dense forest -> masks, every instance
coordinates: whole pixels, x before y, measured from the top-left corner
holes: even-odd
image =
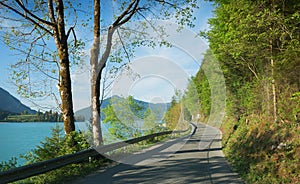
[[[207,122],[210,117],[215,115],[215,111],[212,106],[212,100],[221,94],[212,94],[212,87],[216,82],[217,78],[207,76],[207,66],[220,65],[226,84],[226,115],[220,128],[223,132],[223,146],[227,158],[246,181],[250,183],[300,183],[300,177],[300,71],[300,1],[286,0],[260,0],[256,1],[242,0],[233,1],[223,0],[216,0],[215,5],[214,17],[209,20],[211,30],[199,33],[209,40],[210,47],[205,56],[201,67],[196,76],[192,78],[189,87],[195,86],[199,104],[198,111],[191,112],[197,103],[186,104],[191,115],[199,112],[202,121]],[[195,101],[195,90],[188,90],[183,96],[184,101]],[[179,109],[174,103],[168,113],[174,112]],[[219,72],[213,72],[215,76]]]

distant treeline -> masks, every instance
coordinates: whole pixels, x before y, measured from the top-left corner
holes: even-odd
[[[11,122],[59,122],[63,121],[61,113],[55,112],[51,110],[43,112],[38,111],[36,114],[29,114],[28,112],[24,111],[23,113],[19,114],[2,111],[0,111],[0,121]]]
[[[16,113],[9,112],[0,110],[0,119],[1,121],[8,117],[10,115],[16,115]]]

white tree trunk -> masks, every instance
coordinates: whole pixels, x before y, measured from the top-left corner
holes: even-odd
[[[100,117],[100,87],[98,81],[100,79],[98,65],[98,61],[100,49],[100,0],[94,0],[94,38],[93,45],[91,49],[91,56],[90,60],[91,70],[91,112],[92,110],[91,121],[93,134],[94,146],[98,146],[102,144],[103,140],[102,135]]]

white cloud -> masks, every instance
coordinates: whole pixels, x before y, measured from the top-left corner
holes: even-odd
[[[178,65],[167,58],[160,56],[151,55],[137,59],[130,64],[131,70],[140,77],[136,78],[132,78],[126,70],[121,73],[115,81],[113,85],[111,95],[115,95],[126,96],[130,95],[135,96],[141,100],[150,101],[155,98],[164,101],[170,101],[172,96],[174,95],[175,90],[184,90],[188,82],[189,74],[185,72],[183,68]]]
[[[135,98],[150,102],[156,103],[159,102],[167,102],[171,101],[171,98],[174,94],[175,86],[173,86],[171,82],[164,78],[159,76],[147,76],[140,79],[134,83],[129,91],[129,95],[135,96]]]

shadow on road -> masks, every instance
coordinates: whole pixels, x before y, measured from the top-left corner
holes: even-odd
[[[107,184],[114,183],[118,184],[123,183],[177,183],[183,184],[188,183],[216,183],[220,184],[237,183],[244,183],[237,174],[233,172],[227,161],[226,161],[222,152],[221,139],[220,131],[215,128],[201,124],[193,136],[179,139],[158,145],[153,148],[140,153],[130,155],[124,159],[128,163],[134,163],[130,165],[125,162],[121,163],[116,166],[94,173],[78,181],[77,183],[96,183]],[[201,147],[199,146],[204,140],[207,147]]]

